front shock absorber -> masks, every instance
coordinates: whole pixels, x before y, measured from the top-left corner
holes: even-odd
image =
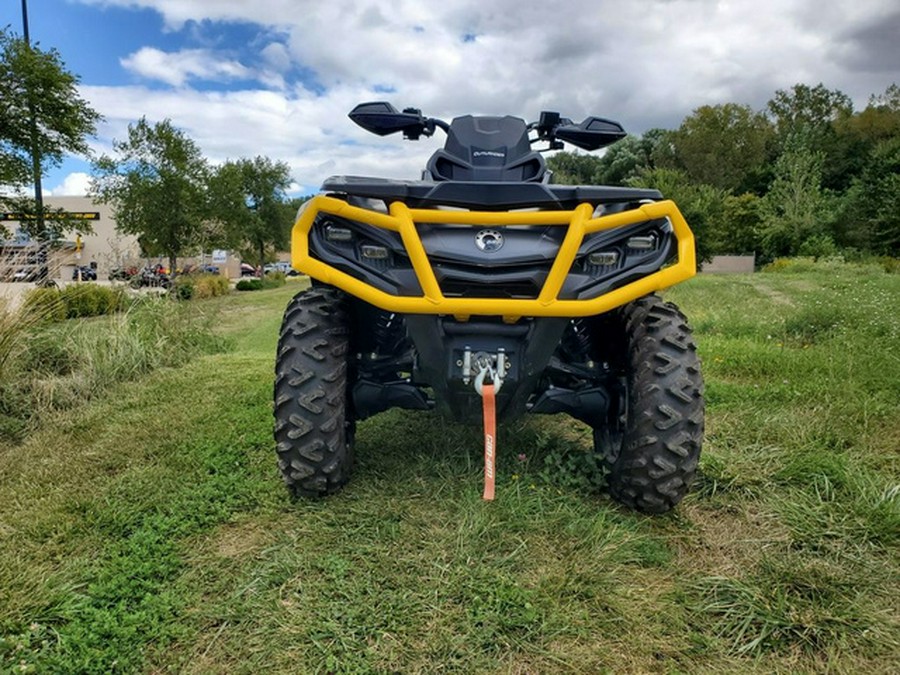
[[[406,347],[407,337],[404,323],[402,317],[396,314],[385,311],[379,311],[375,319],[373,327],[373,335],[375,350],[378,354],[385,355],[397,354]]]
[[[586,322],[583,318],[577,318],[571,320],[563,335],[560,346],[566,361],[574,363],[585,363],[590,360],[591,348],[590,332]]]

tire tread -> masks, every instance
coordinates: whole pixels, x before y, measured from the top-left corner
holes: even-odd
[[[626,306],[622,311],[628,351],[626,368],[629,374],[628,416],[620,452],[610,461],[604,458],[609,473],[607,479],[611,497],[629,507],[646,513],[662,513],[671,509],[683,499],[695,476],[702,444],[704,411],[703,382],[695,343],[686,319],[676,305],[661,300],[658,296],[649,295]]]
[[[298,293],[291,301],[285,311],[278,344],[274,386],[274,432],[278,465],[287,488],[295,496],[321,497],[339,491],[349,479],[352,468],[352,446],[353,426],[347,403],[349,335],[349,321],[342,294],[337,289],[318,287]]]

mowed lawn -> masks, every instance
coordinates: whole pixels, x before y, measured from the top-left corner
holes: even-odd
[[[366,673],[831,672],[900,672],[900,277],[869,267],[796,265],[779,273],[697,278],[666,294],[681,305],[695,326],[707,383],[707,438],[696,488],[671,515],[650,518],[621,509],[606,497],[590,451],[590,431],[565,417],[531,418],[501,427],[496,503],[481,502],[481,429],[456,425],[431,414],[391,411],[359,425],[355,476],[343,493],[323,501],[291,501],[278,476],[271,433],[271,393],[274,353],[281,311],[299,285],[196,303],[197,311],[214,312],[233,349],[115,387],[90,403],[49,420],[23,444],[0,449],[0,672]]]

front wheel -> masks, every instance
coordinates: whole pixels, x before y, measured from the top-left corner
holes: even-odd
[[[348,411],[348,395],[349,320],[342,294],[334,288],[318,287],[301,292],[292,299],[285,311],[277,349],[274,391],[275,440],[277,444],[278,465],[288,489],[295,496],[323,496],[337,491],[349,481],[352,465],[352,444],[354,427]]]
[[[685,317],[673,303],[664,302],[657,296],[651,295],[634,301],[622,309],[620,315],[625,343],[621,397],[613,406],[607,426],[594,429],[595,448],[608,471],[607,479],[611,497],[629,507],[646,513],[664,513],[682,500],[694,478],[700,455],[704,423],[703,382],[695,344]]]

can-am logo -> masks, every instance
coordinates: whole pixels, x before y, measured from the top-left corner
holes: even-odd
[[[486,156],[498,158],[503,159],[505,158],[505,152],[500,152],[485,150],[479,151],[473,151],[473,157],[477,157]]]
[[[504,240],[503,236],[499,231],[491,229],[485,229],[478,232],[475,237],[475,242],[478,249],[488,253],[499,250],[503,246]]]

